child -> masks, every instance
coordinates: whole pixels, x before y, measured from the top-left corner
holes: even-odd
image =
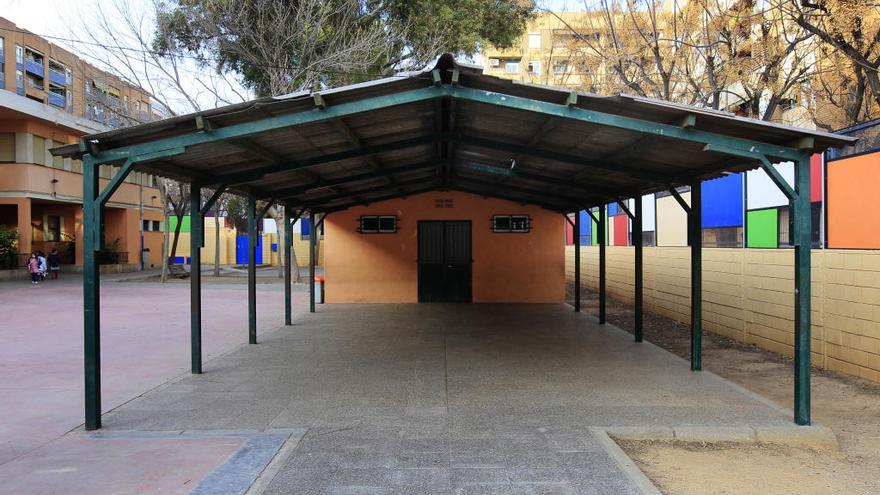
[[[29,272],[31,276],[32,285],[37,285],[39,282],[39,261],[35,253],[31,253],[26,265]]]
[[[45,279],[47,271],[47,264],[46,259],[42,251],[38,251],[37,253],[39,273],[40,279],[43,280]]]
[[[59,274],[60,270],[60,265],[61,259],[56,249],[52,249],[52,250],[47,259],[52,278],[54,280],[58,279]]]

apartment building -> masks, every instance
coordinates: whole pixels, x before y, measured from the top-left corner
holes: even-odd
[[[82,136],[140,122],[155,120],[156,116],[148,94],[94,67],[67,51],[0,18],[0,229],[18,231],[17,255],[0,259],[0,269],[18,270],[23,263],[23,257],[32,251],[59,251],[64,265],[82,265],[82,162],[53,156],[49,150],[62,145],[74,143]],[[135,172],[107,204],[105,227],[105,250],[100,254],[106,264],[131,269],[140,269],[142,259],[147,267],[160,264],[162,241],[162,204],[155,177]],[[104,184],[110,179],[114,171],[112,166],[103,166],[98,172]]]

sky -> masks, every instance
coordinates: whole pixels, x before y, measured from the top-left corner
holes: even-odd
[[[7,18],[19,27],[44,37],[56,44],[60,45],[89,60],[89,45],[74,43],[57,38],[76,39],[83,39],[72,26],[77,26],[82,18],[88,18],[96,4],[104,3],[112,0],[0,0],[0,16]],[[584,0],[538,0],[538,7],[555,11],[575,10],[583,8]],[[146,5],[153,0],[125,0],[135,8]],[[215,106],[213,100],[206,97],[199,102],[205,108]],[[196,85],[195,80],[198,76],[199,69],[192,67],[191,84]],[[190,111],[190,108],[182,108],[177,111]]]

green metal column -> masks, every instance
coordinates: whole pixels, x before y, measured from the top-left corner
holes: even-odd
[[[190,190],[190,216],[191,220],[190,247],[191,268],[190,272],[191,306],[191,373],[196,374],[202,374],[201,334],[201,265],[200,252],[202,245],[202,239],[204,235],[204,219],[201,213],[201,189],[200,185],[193,183]]]
[[[643,239],[642,224],[643,220],[642,209],[642,200],[640,196],[637,196],[634,201],[635,205],[632,230],[632,241],[634,245],[634,332],[635,342],[643,342]]]
[[[316,261],[315,256],[318,233],[315,223],[315,216],[314,212],[310,212],[309,217],[309,224],[310,228],[309,239],[309,280],[310,302],[310,312],[315,314],[315,273]]]
[[[97,253],[100,247],[102,209],[96,200],[99,186],[97,166],[89,155],[84,155],[83,160],[83,228],[84,246],[83,261],[84,329],[85,426],[86,431],[101,428],[101,381],[100,332],[100,280]]]
[[[283,232],[284,240],[283,247],[284,257],[283,261],[284,267],[284,286],[285,308],[285,325],[292,325],[292,310],[291,269],[292,228],[291,213],[289,205],[284,205],[284,228]]]
[[[581,262],[580,229],[581,225],[580,216],[580,211],[575,211],[574,230],[574,271],[575,275],[574,286],[574,310],[579,313],[581,309]]]
[[[249,195],[247,204],[248,226],[248,311],[249,333],[249,344],[257,344],[256,295],[256,269],[255,265],[256,261],[257,237],[257,223],[255,198]]]
[[[606,228],[606,205],[603,204],[600,208],[599,213],[598,237],[599,247],[599,324],[606,324]]]
[[[702,232],[701,181],[696,181],[691,186],[691,203],[688,217],[689,223],[688,234],[690,238],[691,256],[691,370],[698,371],[702,369],[701,359],[702,347]]]
[[[792,221],[792,239],[795,251],[795,318],[794,359],[794,420],[797,425],[809,425],[811,421],[811,398],[810,394],[811,370],[811,249],[812,237],[810,191],[810,155],[806,154],[796,162],[795,179],[796,198],[791,201]]]

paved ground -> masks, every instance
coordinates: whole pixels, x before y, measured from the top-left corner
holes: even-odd
[[[268,493],[634,493],[636,488],[592,432],[591,427],[632,426],[790,426],[790,416],[760,401],[710,373],[690,373],[686,362],[650,344],[634,344],[625,332],[594,324],[592,318],[563,305],[391,305],[330,306],[313,315],[300,315],[296,326],[265,335],[258,346],[244,346],[206,364],[204,376],[184,376],[104,415],[105,433],[125,437],[158,430],[170,435],[209,431],[285,433],[290,438],[257,484]],[[214,485],[235,474],[225,463],[207,479]],[[262,466],[246,475],[255,478]]]
[[[82,310],[81,277],[65,273],[62,278],[33,287],[28,281],[0,283],[0,406],[0,493],[44,493],[67,483],[82,487],[81,493],[96,493],[91,487],[100,486],[109,493],[134,493],[192,485],[225,460],[247,439],[225,438],[192,438],[174,443],[159,438],[144,442],[134,442],[121,438],[94,440],[84,436],[62,436],[82,423]],[[103,275],[102,296],[103,407],[109,410],[189,370],[189,284],[116,283],[111,280],[132,275]],[[247,341],[245,285],[203,285],[203,342],[206,358],[215,357]],[[259,333],[276,328],[283,320],[283,295],[280,285],[259,285],[258,290]],[[308,296],[301,289],[295,296],[295,306],[302,309]],[[98,472],[108,483],[95,485]],[[129,459],[135,462],[106,462],[112,459]],[[150,463],[139,462],[149,456]]]

